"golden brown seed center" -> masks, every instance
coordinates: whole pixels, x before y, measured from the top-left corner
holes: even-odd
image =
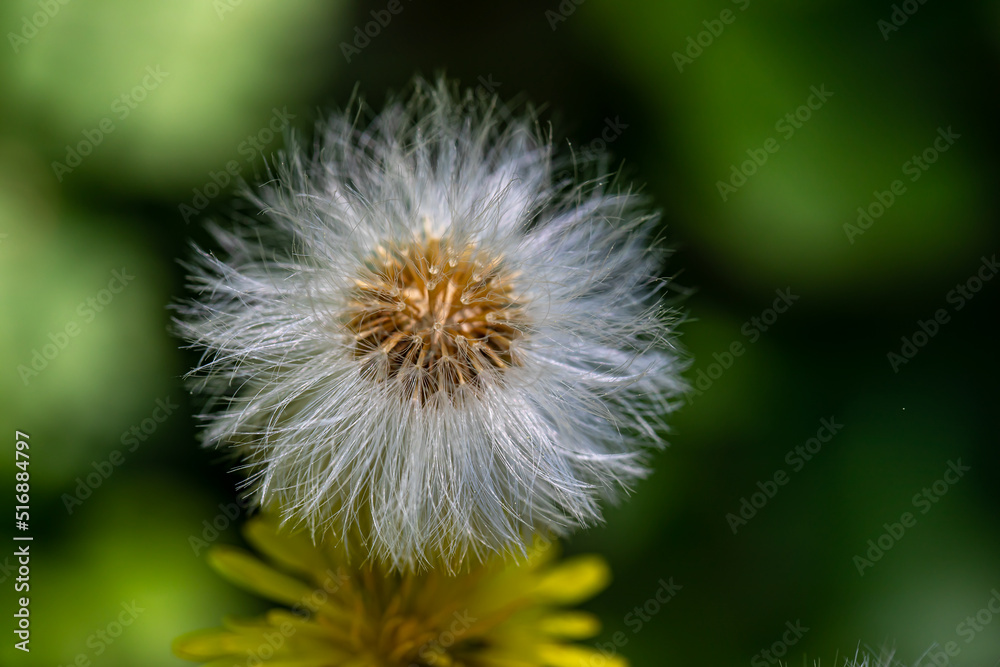
[[[355,357],[365,362],[365,370],[381,381],[394,381],[406,397],[422,402],[439,391],[451,396],[462,386],[478,387],[487,373],[497,377],[506,369],[519,364],[511,344],[522,335],[523,311],[513,293],[513,275],[504,268],[501,258],[488,256],[471,246],[456,248],[447,240],[432,239],[403,246],[379,246],[355,284],[346,323],[353,336]]]

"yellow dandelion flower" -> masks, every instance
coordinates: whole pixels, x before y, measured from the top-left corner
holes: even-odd
[[[592,555],[557,561],[555,545],[538,541],[522,564],[498,561],[477,565],[457,576],[434,570],[417,573],[393,571],[377,564],[351,564],[342,545],[332,538],[316,546],[307,535],[279,532],[275,519],[259,516],[246,524],[245,535],[266,561],[244,550],[226,546],[213,548],[209,556],[212,566],[233,583],[286,606],[253,620],[224,619],[224,627],[191,633],[175,640],[174,651],[179,657],[214,667],[333,667],[587,667],[600,664],[609,667],[627,667],[626,661],[572,641],[594,637],[600,629],[597,619],[589,613],[567,608],[593,596],[608,585],[611,573],[603,559]]]

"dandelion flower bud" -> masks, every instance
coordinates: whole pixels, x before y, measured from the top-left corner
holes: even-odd
[[[417,81],[409,102],[391,104],[364,126],[356,114],[335,115],[322,127],[315,156],[308,158],[293,144],[277,161],[274,180],[248,197],[262,212],[231,231],[213,228],[221,253],[199,252],[191,267],[194,298],[180,307],[180,332],[204,357],[192,374],[196,387],[220,405],[206,426],[206,443],[234,447],[243,458],[254,497],[289,522],[308,525],[317,534],[355,535],[367,555],[404,569],[442,562],[453,565],[503,551],[523,551],[535,531],[560,534],[601,520],[600,504],[646,473],[644,451],[662,443],[665,417],[685,388],[671,330],[676,319],[662,304],[661,254],[648,245],[656,216],[642,209],[642,199],[611,184],[605,174],[581,185],[553,175],[563,166],[529,114],[520,119],[469,92],[461,96],[446,85]]]

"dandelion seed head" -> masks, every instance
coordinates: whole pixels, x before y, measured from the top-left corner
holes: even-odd
[[[192,297],[179,307],[178,330],[203,356],[189,380],[208,400],[204,441],[239,454],[249,496],[291,524],[307,525],[317,538],[354,535],[361,555],[402,568],[453,567],[500,552],[523,553],[535,532],[560,535],[601,521],[603,503],[615,500],[647,471],[648,451],[665,443],[666,419],[687,387],[680,375],[686,363],[673,334],[679,316],[663,304],[672,284],[660,276],[664,254],[651,239],[656,218],[644,200],[598,168],[558,156],[530,111],[519,113],[446,83],[417,81],[408,100],[391,102],[378,114],[359,104],[353,113],[335,114],[323,124],[311,155],[294,143],[274,161],[272,179],[245,194],[260,214],[211,228],[217,249],[197,250],[190,266]],[[589,170],[593,178],[579,181],[568,175]]]

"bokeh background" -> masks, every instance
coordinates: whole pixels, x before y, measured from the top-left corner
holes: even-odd
[[[995,2],[680,0],[609,0],[473,3],[410,0],[372,37],[353,42],[387,2],[241,1],[9,0],[0,11],[0,333],[3,495],[13,514],[14,430],[31,434],[32,651],[13,650],[13,541],[0,548],[4,665],[177,665],[168,648],[174,636],[262,606],[212,575],[191,539],[238,543],[238,523],[225,514],[239,496],[227,460],[197,447],[196,405],[179,380],[195,359],[169,335],[169,303],[183,294],[182,258],[207,217],[223,216],[233,205],[226,169],[252,181],[290,128],[308,137],[318,117],[345,104],[356,85],[374,106],[416,74],[446,73],[469,86],[541,104],[564,149],[606,148],[663,211],[664,237],[677,249],[664,271],[690,290],[682,341],[694,356],[689,376],[699,389],[675,417],[671,446],[655,458],[655,473],[602,526],[572,538],[566,551],[598,551],[610,559],[617,579],[591,606],[604,620],[603,645],[615,637],[634,665],[764,665],[775,654],[794,665],[890,644],[909,665],[935,644],[958,643],[950,664],[991,667],[1000,661],[1000,618],[981,612],[1000,585],[996,317],[1000,284],[988,262],[997,251],[997,108],[1000,8]],[[917,522],[862,574],[856,560],[907,510]],[[788,479],[743,526],[727,518],[781,470]],[[947,318],[905,364],[890,360],[940,308]],[[785,457],[817,434],[825,418],[843,426],[808,462]],[[957,460],[970,469],[931,505],[913,504]],[[101,638],[126,604],[142,610],[119,637]],[[648,604],[669,578],[684,588],[666,605]],[[943,152],[920,157],[948,127],[958,136]],[[782,647],[787,622],[809,629]],[[794,297],[780,315],[771,310],[780,292]],[[872,212],[872,223],[858,227],[859,206]],[[980,631],[959,625],[979,613]]]

